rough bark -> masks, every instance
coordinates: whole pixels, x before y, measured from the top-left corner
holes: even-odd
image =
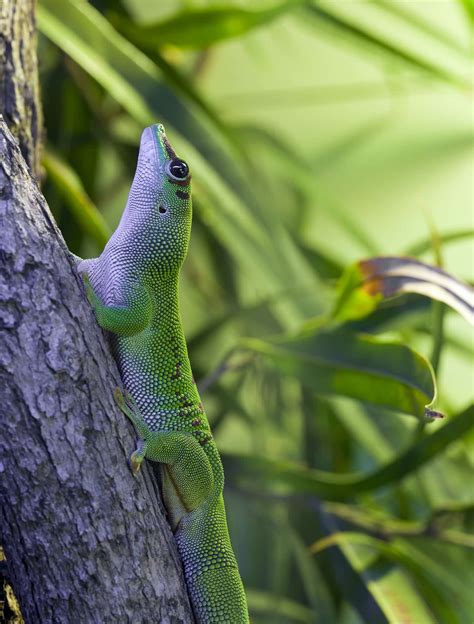
[[[43,198],[32,179],[17,146],[4,121],[0,122],[0,377],[2,412],[0,430],[0,539],[4,545],[10,577],[27,623],[193,622],[174,541],[165,518],[155,480],[148,465],[137,479],[133,477],[127,466],[127,454],[135,447],[132,427],[114,404],[112,393],[120,380],[109,349],[88,305],[72,259]]]
[[[23,155],[34,177],[39,178],[42,120],[36,52],[35,0],[0,0],[0,109],[10,129],[18,141]]]

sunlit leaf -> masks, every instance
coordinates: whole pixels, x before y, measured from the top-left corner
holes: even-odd
[[[468,578],[460,580],[458,570],[450,568],[442,558],[443,551],[449,552],[448,545],[440,545],[437,560],[432,556],[428,547],[423,551],[408,540],[398,538],[388,541],[378,539],[363,533],[353,532],[338,532],[321,539],[311,546],[311,551],[316,554],[329,547],[339,545],[354,565],[377,592],[382,589],[381,599],[391,597],[385,593],[385,589],[377,586],[378,580],[384,577],[386,572],[392,568],[381,567],[379,561],[362,556],[361,548],[366,548],[379,554],[385,559],[406,568],[416,580],[419,591],[427,601],[425,605],[425,618],[428,617],[427,603],[435,616],[435,619],[423,619],[423,615],[420,611],[413,621],[432,622],[442,621],[461,624],[472,610],[474,604]],[[408,592],[394,591],[398,599]],[[389,590],[391,595],[393,590]]]
[[[430,35],[437,42],[441,41],[448,46],[462,53],[466,52],[459,40],[457,40],[451,35],[441,28],[434,26],[429,19],[429,15],[424,19],[418,16],[416,12],[410,10],[409,5],[399,1],[381,0],[376,1],[386,11],[400,18],[416,28],[422,33]],[[467,3],[471,3],[473,0],[466,0]]]
[[[242,346],[261,355],[284,374],[295,377],[316,393],[347,396],[368,403],[382,406],[420,417],[424,416],[426,406],[434,400],[436,393],[435,383],[430,365],[424,358],[405,345],[383,341],[370,336],[360,335],[342,329],[338,330],[313,332],[292,338],[283,338],[266,341],[258,339],[247,339],[242,342]]]
[[[401,559],[406,562],[392,546],[365,534],[352,532],[341,532],[332,534],[320,540],[312,546],[311,551],[315,554],[326,548],[336,545],[340,547],[342,552],[354,569],[358,572],[379,606],[383,611],[389,622],[408,621],[436,624],[436,620],[430,610],[414,587],[412,581],[401,568],[395,565],[386,565],[376,560],[361,556],[360,549],[353,546],[365,546],[383,554],[388,561],[399,563]]]
[[[465,79],[444,68],[441,64],[424,58],[407,47],[390,41],[379,32],[367,26],[355,22],[343,14],[337,4],[326,2],[316,5],[305,7],[305,15],[322,23],[339,33],[355,41],[378,51],[417,70],[437,78],[464,88],[468,87]]]
[[[375,310],[379,303],[385,299],[404,293],[417,293],[442,302],[451,307],[464,317],[469,323],[474,324],[474,290],[441,269],[411,258],[399,257],[377,257],[361,261],[349,268],[341,279],[339,296],[333,312],[333,318],[339,321],[361,318]]]
[[[472,24],[474,24],[474,4],[473,0],[459,0],[457,1],[461,4],[465,11],[467,16],[471,23]]]

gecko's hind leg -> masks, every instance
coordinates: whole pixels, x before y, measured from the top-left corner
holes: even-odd
[[[131,454],[129,458],[129,464],[134,476],[138,473],[142,462],[145,458],[148,444],[147,437],[148,429],[145,422],[140,414],[136,405],[131,395],[126,391],[124,395],[119,387],[114,390],[114,398],[121,411],[131,420],[140,436],[137,441],[137,448]]]

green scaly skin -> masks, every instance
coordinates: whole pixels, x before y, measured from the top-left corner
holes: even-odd
[[[112,333],[112,345],[125,389],[125,396],[117,389],[116,399],[121,409],[133,423],[139,435],[137,447],[130,457],[130,464],[135,475],[145,457],[163,465],[163,496],[184,568],[187,585],[197,623],[245,623],[249,621],[245,595],[228,533],[223,497],[224,474],[221,462],[192,374],[180,318],[178,302],[178,279],[181,266],[187,253],[192,218],[190,177],[186,165],[179,161],[167,140],[162,125],[155,125],[143,131],[136,173],[121,221],[100,257],[80,262],[78,269],[83,276],[88,297],[100,325]]]

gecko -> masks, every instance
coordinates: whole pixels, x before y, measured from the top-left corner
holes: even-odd
[[[162,124],[154,124],[142,132],[136,170],[126,205],[119,224],[99,257],[80,261],[77,268],[83,279],[87,295],[99,325],[110,333],[112,351],[118,366],[124,390],[116,389],[115,400],[134,426],[138,435],[136,447],[129,457],[130,468],[136,476],[145,458],[161,464],[163,500],[183,565],[185,578],[196,621],[200,624],[243,624],[249,622],[246,597],[228,532],[223,496],[224,474],[220,457],[193,377],[180,316],[178,287],[180,271],[188,250],[192,221],[191,176],[188,164],[178,157],[168,141]]]

